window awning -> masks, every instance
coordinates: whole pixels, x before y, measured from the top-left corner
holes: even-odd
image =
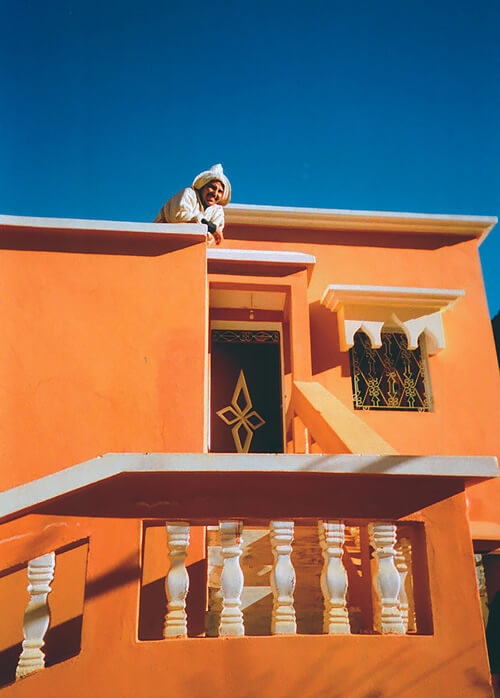
[[[381,331],[384,326],[400,327],[408,339],[408,349],[417,349],[419,336],[424,332],[428,341],[429,353],[434,354],[446,347],[442,321],[442,312],[450,307],[465,294],[465,290],[378,286],[330,284],[324,291],[321,303],[330,310],[337,313],[341,351],[346,351],[353,346],[355,333],[359,330],[364,331],[369,338],[373,348],[381,348]]]

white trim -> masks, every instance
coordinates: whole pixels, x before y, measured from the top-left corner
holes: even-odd
[[[416,287],[379,286],[371,285],[329,284],[325,291],[320,302],[333,312],[339,304],[356,303],[360,305],[365,304],[372,305],[376,303],[390,305],[394,307],[412,307],[421,306],[438,310],[445,310],[466,293],[463,289],[440,289]]]
[[[434,354],[446,347],[442,319],[442,312],[450,307],[466,293],[461,289],[443,289],[357,285],[330,284],[323,293],[321,303],[330,310],[337,313],[341,350],[346,351],[353,346],[355,333],[360,329],[367,334],[374,348],[381,348],[381,332],[384,325],[400,327],[407,337],[409,349],[415,349],[418,345],[418,338],[423,331],[428,339],[429,353]]]
[[[311,208],[234,204],[229,204],[226,208],[225,218],[227,224],[238,224],[266,226],[277,226],[287,228],[303,228],[337,230],[355,230],[371,232],[416,233],[442,235],[472,236],[482,242],[498,221],[496,216],[482,216],[427,214],[398,212],[360,211],[337,209]]]
[[[458,478],[464,480],[465,485],[498,476],[498,466],[496,457],[478,456],[440,456],[362,455],[346,454],[336,455],[312,454],[179,454],[155,453],[109,453],[0,493],[0,520],[35,506],[124,473],[226,472],[295,473],[321,473],[376,474],[381,477],[413,475]]]
[[[316,260],[315,256],[304,253],[289,251],[251,250],[243,249],[207,249],[207,261],[216,261],[229,263],[234,262],[253,263],[270,264],[312,266],[316,264]]]
[[[280,376],[281,388],[282,420],[283,453],[286,453],[286,417],[285,412],[286,398],[285,394],[284,365],[283,338],[283,322],[238,321],[222,320],[212,320],[210,324],[210,330],[215,329],[234,329],[273,330],[278,331],[280,336]],[[210,440],[211,432],[209,432],[209,442]],[[211,405],[211,398],[208,403]],[[209,421],[212,418],[210,413]]]
[[[243,224],[257,226],[277,226],[285,228],[295,228],[334,230],[356,230],[369,232],[414,233],[419,234],[452,235],[477,238],[481,243],[499,220],[495,216],[468,216],[387,212],[359,211],[332,209],[229,204],[225,209],[225,216],[227,224]],[[75,230],[105,232],[105,231],[147,233],[185,237],[196,236],[206,237],[206,226],[195,224],[169,224],[103,220],[0,215],[0,228],[22,228],[40,231],[50,229],[70,232]]]
[[[142,233],[189,238],[191,237],[202,240],[206,239],[206,225],[185,223],[179,224],[132,222],[100,220],[33,217],[26,217],[7,215],[0,215],[0,228],[23,228],[29,230],[46,230],[69,231],[123,232]]]

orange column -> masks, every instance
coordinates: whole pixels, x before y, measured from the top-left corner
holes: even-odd
[[[289,313],[290,329],[290,344],[292,371],[293,380],[310,381],[312,376],[310,329],[309,320],[309,309],[307,291],[307,271],[305,270],[291,276]]]
[[[289,303],[290,349],[292,373],[292,380],[311,380],[312,374],[309,311],[307,292],[307,271],[305,270],[292,275],[291,280]],[[292,423],[294,453],[307,453],[309,449],[309,435],[305,426],[298,416],[294,416]]]

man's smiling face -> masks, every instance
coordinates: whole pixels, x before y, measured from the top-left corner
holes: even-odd
[[[218,180],[212,180],[201,188],[200,192],[200,196],[205,207],[207,207],[218,203],[222,198],[224,194],[224,185]]]

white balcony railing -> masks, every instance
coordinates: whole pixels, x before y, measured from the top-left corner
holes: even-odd
[[[373,633],[403,635],[416,632],[412,563],[412,543],[404,534],[408,529],[408,523],[401,527],[391,522],[373,522],[365,525],[375,566],[372,576],[371,565],[361,573],[370,577],[373,588]],[[240,636],[246,633],[245,621],[248,605],[244,603],[245,595],[252,599],[252,589],[245,586],[245,575],[240,561],[245,549],[245,527],[241,521],[221,521],[217,527],[210,527],[212,545],[208,548],[210,566],[208,582],[210,594],[206,617],[207,636]],[[317,528],[316,554],[320,550],[323,562],[319,582],[322,599],[322,634],[347,635],[360,630],[351,627],[351,619],[355,614],[349,604],[349,577],[344,562],[344,556],[349,553],[349,547],[359,548],[360,526],[352,526],[342,521],[318,520]],[[42,650],[50,621],[49,595],[56,570],[56,554],[52,552],[33,559],[27,565],[27,589],[29,597],[22,622],[24,639],[16,670],[16,678],[22,678],[45,667],[45,658]],[[268,571],[272,608],[268,622],[268,635],[296,634],[298,629],[294,599],[296,588],[296,576],[293,562],[295,526],[294,521],[273,521],[269,523],[268,532],[273,562]],[[188,625],[186,599],[189,589],[189,576],[186,563],[190,538],[190,525],[183,520],[165,523],[167,545],[168,569],[165,577],[166,605],[164,612],[163,638],[186,638]]]
[[[246,530],[242,521],[220,521],[219,527],[210,527],[208,552],[209,560],[208,584],[209,588],[206,628],[209,636],[237,636],[246,634],[245,619],[254,600],[268,594],[272,595],[272,609],[267,622],[268,630],[261,633],[274,635],[298,633],[294,600],[296,577],[293,561],[295,525],[293,521],[270,521],[268,533],[273,562],[268,566],[264,565],[258,574],[268,575],[268,586],[263,584],[258,588],[245,584],[245,565],[241,565],[241,558],[248,557],[248,546],[255,537],[251,535],[253,527],[249,527],[250,536],[245,536]],[[375,566],[372,574],[372,564],[357,572],[371,579],[374,595],[369,604],[373,609],[372,632],[383,634],[402,634],[416,632],[412,566],[412,543],[404,534],[408,531],[408,523],[399,529],[393,522],[372,522],[364,526]],[[350,617],[355,615],[355,609],[349,608],[349,577],[343,560],[349,546],[345,522],[318,520],[315,549],[305,552],[309,558],[321,553],[323,561],[318,583],[322,598],[322,634],[349,634],[360,629],[351,628]],[[163,637],[187,637],[186,599],[189,588],[189,579],[184,563],[188,552],[189,526],[186,522],[168,522],[166,527],[170,566],[165,580],[167,604]],[[348,538],[359,548],[359,526],[348,526]],[[258,535],[265,535],[266,531],[261,530]],[[312,586],[309,578],[306,586]],[[352,539],[358,538],[357,545]]]
[[[70,618],[78,633],[72,655],[49,660],[52,664],[79,653],[84,605],[85,559],[94,560],[89,538],[101,535],[100,517],[149,519],[147,525],[163,528],[166,542],[154,551],[164,564],[165,594],[153,613],[163,630],[154,638],[138,634],[138,640],[184,638],[189,634],[189,613],[186,608],[191,572],[186,565],[192,528],[207,526],[208,575],[205,588],[198,580],[192,589],[198,596],[197,614],[207,598],[204,627],[192,635],[221,636],[314,634],[341,635],[378,633],[382,635],[431,634],[432,630],[425,536],[425,527],[433,524],[423,516],[412,514],[498,473],[495,459],[479,457],[318,455],[142,454],[109,454],[0,494],[0,521],[6,522],[33,512],[47,516],[89,517],[88,529],[57,535],[54,547],[47,545],[43,536],[27,550],[24,561],[17,558],[16,536],[5,539],[5,552],[13,547],[1,576],[7,579],[19,574],[28,593],[24,614],[20,605],[18,630],[9,634],[10,649],[17,652],[7,675],[20,678],[45,668],[44,644],[50,624],[51,584],[57,579],[58,557],[79,546],[81,604]],[[251,539],[266,538],[266,560],[260,565],[257,589],[247,560]],[[128,482],[120,497],[95,497],[101,485],[109,495],[115,482],[126,477]],[[138,538],[133,539],[137,561],[146,559],[146,547],[140,552]],[[251,605],[265,611],[257,623],[252,621]],[[140,567],[131,570],[141,595]],[[304,610],[304,586],[314,601]],[[196,559],[203,557],[198,530]],[[24,638],[21,649],[16,649],[21,626]],[[312,608],[313,624],[303,621]],[[307,543],[304,547],[304,529],[309,529]],[[255,602],[267,596],[263,605]]]

